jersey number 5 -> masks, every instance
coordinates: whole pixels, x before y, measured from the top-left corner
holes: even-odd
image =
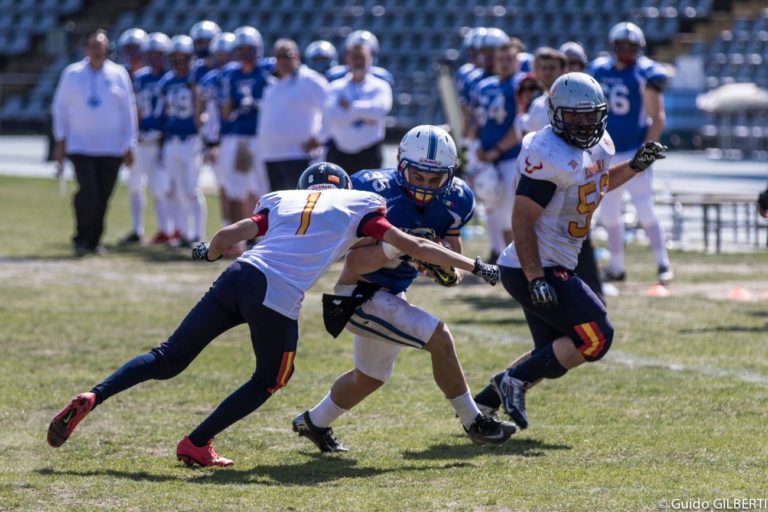
[[[309,227],[310,223],[311,213],[320,197],[321,193],[319,192],[314,192],[308,195],[306,203],[302,212],[300,220],[300,224],[295,234],[298,235],[304,235],[307,231]]]
[[[579,226],[579,222],[571,221],[568,226],[569,234],[573,237],[578,238],[582,238],[586,236],[589,230],[593,213],[597,208],[608,186],[609,180],[609,173],[604,173],[600,178],[599,182],[600,190],[594,200],[590,201],[588,196],[597,191],[597,186],[595,181],[590,181],[580,186],[578,190],[579,196],[579,202],[577,206],[578,213],[587,215],[583,226]]]

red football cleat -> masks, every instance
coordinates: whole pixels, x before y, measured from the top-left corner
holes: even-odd
[[[220,456],[216,453],[212,445],[212,438],[205,446],[199,447],[195,446],[186,435],[177,446],[177,459],[183,461],[186,465],[191,467],[195,464],[202,466],[219,466],[223,467],[233,465],[234,461]]]
[[[173,235],[169,235],[159,231],[150,239],[149,244],[152,245],[167,245],[173,240]]]
[[[61,446],[68,438],[72,433],[78,424],[85,418],[95,405],[96,401],[96,395],[91,392],[87,392],[76,395],[72,400],[51,422],[48,430],[47,441],[50,446],[55,448]]]

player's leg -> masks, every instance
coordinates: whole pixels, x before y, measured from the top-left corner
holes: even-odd
[[[604,273],[604,281],[623,281],[625,278],[624,255],[624,239],[625,231],[622,216],[622,208],[623,194],[627,184],[625,184],[606,194],[601,201],[599,209],[599,215],[600,221],[606,230],[608,236],[607,243],[610,254],[610,258]]]
[[[165,142],[163,149],[163,163],[170,179],[173,210],[173,222],[175,227],[174,236],[174,244],[180,244],[182,240],[187,238],[189,229],[190,207],[184,192],[185,168],[185,159],[181,147],[182,143],[178,139],[174,138]]]
[[[501,199],[497,208],[501,225],[500,226],[504,243],[504,248],[513,241],[512,222],[512,214],[514,205],[517,171],[516,162],[515,158],[498,162],[497,165],[501,178],[501,185],[503,189],[503,193]]]
[[[150,243],[164,244],[169,242],[173,234],[172,209],[170,196],[171,190],[170,178],[160,160],[160,145],[156,140],[139,146],[136,153],[136,165],[140,167],[146,171],[150,193],[152,196],[156,217],[157,231]]]
[[[575,271],[578,276],[587,284],[603,303],[605,303],[603,292],[602,284],[596,259],[594,248],[592,244],[590,234],[588,234],[583,243],[579,253],[577,265]]]
[[[169,379],[177,375],[215,338],[223,332],[243,322],[236,303],[231,291],[241,285],[241,264],[235,263],[226,270],[187,315],[171,336],[159,346],[128,361],[87,393],[80,394],[52,420],[48,433],[48,441],[51,446],[58,447],[66,441],[77,425],[92,409],[112,396],[150,379],[161,380]]]
[[[662,283],[672,280],[674,276],[672,272],[663,234],[653,203],[652,168],[637,175],[625,185],[629,192],[636,209],[639,221],[648,236],[656,261],[658,278]]]
[[[146,168],[143,167],[139,155],[145,147],[145,144],[139,144],[134,151],[135,159],[133,165],[129,167],[128,181],[127,185],[129,197],[129,206],[131,221],[131,232],[118,241],[119,245],[127,245],[140,243],[143,236],[144,220],[144,209],[146,205],[145,193],[146,183]]]
[[[199,185],[199,180],[201,165],[201,142],[196,138],[192,138],[185,141],[184,146],[185,153],[184,192],[187,201],[190,206],[191,224],[188,237],[190,242],[194,242],[204,239],[207,214],[207,206],[205,197]]]
[[[221,432],[257,409],[279,389],[287,384],[293,373],[298,337],[298,324],[296,320],[287,317],[263,305],[267,284],[265,275],[254,267],[244,264],[239,286],[231,291],[239,309],[249,325],[253,347],[256,358],[256,368],[251,378],[231,394],[198,426],[178,445],[177,456],[186,462],[204,465],[230,465],[232,461],[218,457],[212,450],[211,440]]]

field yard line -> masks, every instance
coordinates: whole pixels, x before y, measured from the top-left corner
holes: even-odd
[[[665,369],[677,372],[691,372],[713,377],[722,378],[729,378],[745,382],[764,384],[768,384],[768,375],[765,375],[741,369],[732,369],[704,366],[688,366],[680,364],[671,363],[661,359],[644,356],[640,356],[623,351],[613,349],[609,351],[604,361],[609,364],[625,366],[632,368],[656,368]]]

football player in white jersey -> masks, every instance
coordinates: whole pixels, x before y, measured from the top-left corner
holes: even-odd
[[[656,142],[646,142],[630,160],[609,166],[615,151],[612,140],[606,131],[607,106],[600,84],[585,73],[569,73],[560,77],[552,86],[549,97],[549,113],[551,125],[525,136],[518,162],[519,178],[513,216],[514,242],[508,246],[499,258],[503,286],[522,305],[534,342],[534,349],[519,358],[506,370],[494,376],[489,385],[474,398],[486,415],[501,407],[520,428],[528,427],[525,399],[526,390],[542,379],[562,377],[567,371],[587,362],[594,362],[603,357],[610,347],[614,333],[603,304],[587,285],[573,272],[582,243],[589,230],[591,217],[605,194],[646,170],[656,159],[663,158],[664,146]]]
[[[430,354],[434,379],[460,419],[467,434],[477,444],[501,444],[517,429],[510,423],[502,423],[482,415],[473,400],[455,352],[453,337],[445,323],[434,315],[408,302],[406,292],[418,274],[411,262],[402,260],[392,248],[373,246],[351,255],[336,287],[336,295],[324,297],[324,315],[328,331],[335,337],[345,328],[354,334],[354,367],[337,378],[329,393],[314,407],[296,416],[292,429],[301,436],[309,438],[323,452],[346,451],[334,436],[330,424],[377,390],[389,379],[400,350],[404,347],[421,349]],[[386,200],[388,221],[398,228],[414,233],[428,234],[461,253],[460,229],[471,219],[474,209],[474,200],[471,190],[463,181],[453,176],[457,163],[455,144],[448,133],[436,126],[422,125],[410,129],[399,144],[397,169],[364,170],[352,176],[354,189],[375,192]],[[447,274],[435,280],[446,287],[457,284],[460,276]]]
[[[219,259],[224,251],[238,241],[264,236],[260,242],[227,268],[169,338],[158,347],[127,362],[89,392],[78,394],[50,423],[47,441],[53,447],[61,446],[90,411],[110,397],[149,379],[166,380],[178,375],[216,337],[239,324],[248,323],[257,363],[252,377],[222,402],[219,407],[177,446],[177,458],[189,465],[228,466],[234,462],[218,455],[211,444],[214,436],[260,407],[276,391],[287,384],[293,372],[298,338],[297,320],[304,293],[322,276],[329,266],[365,237],[381,240],[413,257],[439,265],[473,270],[492,284],[498,279],[498,267],[471,260],[429,241],[411,236],[391,226],[385,218],[386,204],[381,196],[369,192],[349,190],[350,179],[341,168],[323,162],[308,168],[299,181],[302,190],[279,191],[262,197],[252,217],[223,228],[214,236],[209,246],[202,242],[193,249],[193,259],[211,261]]]

